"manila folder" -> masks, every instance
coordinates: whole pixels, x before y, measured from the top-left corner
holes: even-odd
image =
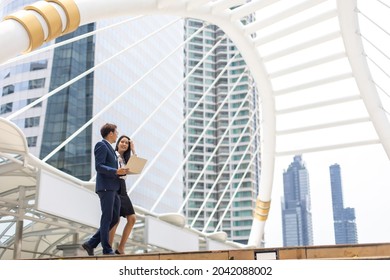
[[[127,173],[128,174],[140,174],[146,164],[147,160],[143,158],[135,156],[131,156],[127,163],[125,167],[129,169]]]

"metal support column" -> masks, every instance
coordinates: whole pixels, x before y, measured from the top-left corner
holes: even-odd
[[[13,259],[20,259],[21,257],[22,246],[23,232],[24,221],[23,218],[25,211],[25,189],[22,185],[19,188],[19,200],[18,215],[16,224],[15,235],[14,250],[13,255]]]

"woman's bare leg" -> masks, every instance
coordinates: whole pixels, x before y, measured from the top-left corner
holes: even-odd
[[[126,216],[127,222],[124,228],[120,242],[118,248],[118,250],[122,255],[125,251],[125,246],[128,239],[135,223],[136,221],[136,216],[137,215],[134,214]]]

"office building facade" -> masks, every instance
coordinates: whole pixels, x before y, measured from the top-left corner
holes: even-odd
[[[184,102],[186,122],[184,126],[185,157],[189,157],[184,167],[184,197],[189,196],[183,210],[189,224],[201,231],[206,232],[224,231],[232,241],[247,243],[253,218],[252,212],[255,206],[260,177],[260,158],[259,153],[255,153],[260,140],[256,132],[259,125],[259,108],[258,99],[250,73],[243,73],[246,65],[232,42],[224,36],[224,32],[214,25],[208,25],[186,44],[185,55],[185,73],[194,72],[185,83],[185,95]],[[203,21],[188,19],[185,24],[185,34],[187,38],[203,27]],[[230,65],[224,70],[229,61],[234,56]],[[207,55],[216,44],[219,45]],[[234,195],[234,203],[229,202]]]
[[[1,90],[0,103],[1,108],[0,117],[7,117],[27,105],[31,103],[49,91],[53,58],[53,51],[50,50],[31,57],[9,63],[7,62],[0,66],[0,86]],[[21,128],[26,136],[29,149],[32,154],[39,156],[41,148],[47,104],[47,101],[43,101],[27,111],[11,119],[15,123]],[[0,2],[0,18],[1,18],[33,2],[32,0],[6,0]],[[45,44],[42,47],[52,44],[51,42]]]
[[[356,221],[355,210],[354,208],[344,208],[343,194],[342,185],[341,173],[341,169],[339,164],[334,164],[329,167],[331,188],[334,228],[335,244],[358,244],[358,238]]]
[[[283,246],[304,246],[313,245],[313,232],[311,207],[309,174],[301,155],[296,155],[286,171],[283,172],[283,181],[284,195],[282,201],[282,217],[283,239]]]

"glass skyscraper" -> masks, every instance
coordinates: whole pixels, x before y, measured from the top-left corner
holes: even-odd
[[[329,167],[332,197],[333,215],[334,224],[335,244],[358,244],[358,239],[356,223],[355,210],[354,208],[344,208],[343,196],[341,174],[341,169],[339,164],[334,164]]]
[[[282,200],[282,216],[283,238],[283,246],[304,246],[313,245],[313,236],[312,219],[310,195],[310,190],[309,175],[301,155],[295,155],[293,161],[288,168],[283,174],[284,196]]]
[[[213,25],[209,25],[186,44],[185,55],[185,74],[195,70],[192,76],[186,81],[184,102],[185,110],[185,115],[188,119],[184,126],[185,156],[189,158],[184,167],[184,197],[190,196],[184,207],[184,213],[189,224],[204,232],[224,231],[232,241],[246,243],[249,237],[253,216],[252,212],[255,206],[260,177],[260,155],[255,153],[260,140],[256,131],[259,125],[259,109],[258,98],[250,73],[244,73],[246,64],[238,53],[224,73],[224,68],[230,59],[234,57],[237,52],[235,45],[228,39],[223,37],[225,32]],[[204,22],[188,18],[185,25],[185,34],[187,38],[203,27]],[[223,40],[206,58],[200,66],[194,69],[219,40]],[[248,173],[244,176],[246,169],[254,156],[254,165],[250,166]],[[229,208],[229,202],[238,187],[239,188],[233,202]],[[222,218],[223,222],[219,228],[216,227]]]
[[[98,114],[115,99],[120,98],[94,122],[94,132],[91,143],[95,143],[101,139],[99,130],[101,125],[107,122],[112,122],[118,125],[119,134],[126,134],[133,138],[138,156],[148,159],[146,172],[138,176],[128,176],[127,183],[129,188],[134,188],[130,195],[133,203],[146,209],[151,209],[155,204],[161,193],[166,192],[160,202],[154,207],[154,211],[160,213],[177,212],[183,200],[183,169],[180,165],[183,158],[183,131],[182,127],[183,113],[183,88],[179,87],[162,105],[163,100],[183,81],[183,47],[178,48],[183,42],[184,32],[183,21],[167,16],[148,16],[131,20],[127,17],[96,22],[98,29],[120,22],[124,22],[113,29],[100,32],[96,37],[96,47],[95,64],[101,65],[94,73],[94,115]],[[167,26],[158,32],[154,32],[163,26]],[[181,170],[175,175],[177,169]]]
[[[44,118],[42,140],[40,154],[40,158],[44,158],[59,145],[92,117],[94,89],[94,73],[92,73],[67,87],[51,97],[47,101],[47,106]],[[54,50],[49,91],[55,90],[58,87],[81,74],[94,66],[95,48],[94,38],[91,36],[84,39],[59,47]],[[83,180],[89,180],[91,176],[91,144],[92,126],[89,126],[79,135],[59,151],[47,160],[49,164],[65,172]],[[55,41],[60,42],[95,30],[95,25],[94,23],[82,26],[72,33],[62,36]]]

